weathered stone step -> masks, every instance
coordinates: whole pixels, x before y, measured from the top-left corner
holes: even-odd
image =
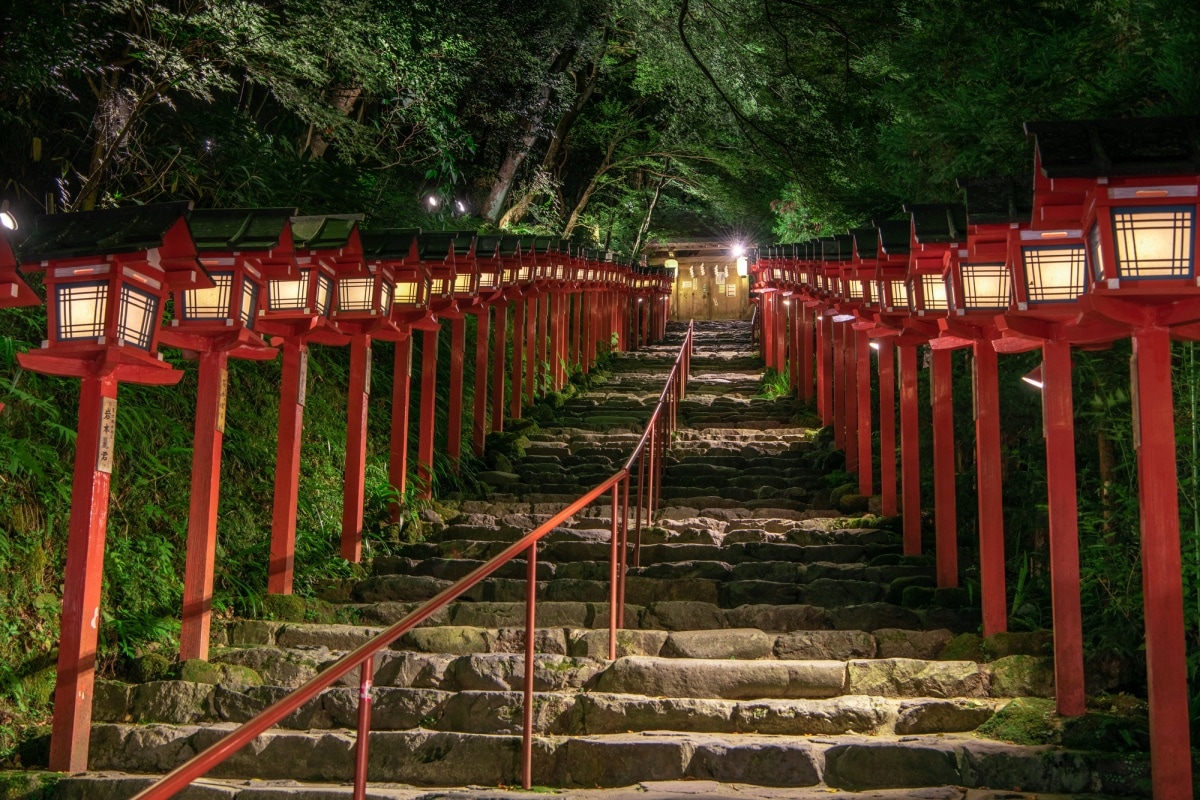
[[[1004,701],[985,698],[885,698],[856,695],[754,699],[701,698],[598,691],[534,694],[534,731],[546,735],[588,735],[659,730],[708,733],[753,733],[804,736],[854,733],[875,735],[965,732],[974,730],[987,721]],[[174,681],[161,681],[132,686],[110,683],[99,685],[95,723],[177,724],[241,723],[282,697],[286,690],[280,687],[215,686]],[[372,729],[377,731],[432,730],[490,734],[520,733],[522,729],[522,693],[511,691],[469,691],[376,687],[372,694]],[[281,722],[280,729],[350,731],[356,727],[358,689],[344,686],[327,689],[318,698]]]
[[[534,784],[566,787],[625,786],[643,781],[693,779],[755,784],[759,786],[816,786],[857,791],[893,787],[985,787],[996,790],[1072,793],[1102,791],[1135,795],[1149,768],[1145,756],[1099,754],[980,741],[965,734],[878,739],[854,736],[809,738],[752,734],[644,733],[567,737],[535,737],[533,755]],[[520,780],[520,737],[418,730],[371,733],[368,780],[427,785],[510,785]],[[265,734],[212,771],[214,777],[348,782],[353,776],[353,734],[285,731]],[[153,774],[170,769],[214,742],[233,726],[98,725],[92,731],[91,768]]]
[[[953,636],[949,630],[918,631],[899,629],[879,629],[873,632],[826,630],[800,631],[780,634],[751,628],[672,631],[619,629],[617,639],[618,656],[649,656],[732,659],[847,660],[878,657],[936,660]],[[282,685],[294,677],[309,676],[339,653],[358,647],[381,632],[379,627],[261,621],[241,621],[227,627],[219,644],[235,648],[277,647],[283,650],[270,664],[255,663],[260,675]],[[474,626],[444,625],[418,628],[403,635],[394,646],[416,652],[458,655],[477,653],[524,653],[524,631],[520,628],[490,628]],[[580,657],[607,658],[609,636],[604,628],[535,628],[535,648],[538,653]],[[237,660],[230,654],[216,654],[217,661]],[[1042,655],[1030,649],[1026,655]]]

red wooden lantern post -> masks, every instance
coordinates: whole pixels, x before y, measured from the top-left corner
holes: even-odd
[[[464,368],[466,353],[465,317],[479,304],[479,281],[480,273],[476,262],[475,235],[471,232],[460,232],[455,238],[455,275],[452,287],[452,304],[438,311],[439,318],[448,318],[451,324],[450,399],[447,435],[447,452],[457,473],[462,451],[463,400]]]
[[[363,271],[338,276],[336,299],[330,314],[339,329],[350,338],[350,368],[348,392],[348,421],[344,478],[341,548],[342,558],[355,563],[361,560],[368,415],[372,368],[372,340],[395,341],[397,349],[408,347],[409,328],[399,324],[393,316],[397,290],[397,265],[394,260],[367,255],[366,242],[363,238]],[[407,241],[410,251],[417,229],[385,231],[370,239],[372,247],[387,248],[392,241],[399,250]]]
[[[908,337],[900,336],[904,329],[903,320],[909,315],[906,282],[911,222],[907,220],[890,220],[873,224],[877,235],[876,265],[876,309],[873,316],[877,327],[871,332],[876,339],[872,346],[877,347],[880,394],[880,443],[881,509],[885,516],[893,516],[898,512],[897,474],[896,381],[895,362],[897,349]],[[903,527],[905,554],[918,554],[921,548],[920,511],[919,448],[915,441],[919,435],[916,381],[915,345],[906,341],[905,346],[911,355],[911,374],[906,374],[908,392],[904,394],[901,411],[903,434],[913,441],[906,447],[901,447],[904,479]]]
[[[409,421],[410,417],[412,331],[436,328],[438,323],[429,310],[428,304],[431,282],[428,269],[421,264],[417,240],[419,229],[384,229],[367,231],[361,234],[365,261],[369,267],[379,270],[388,269],[394,277],[395,285],[391,308],[391,321],[401,338],[395,341],[394,355],[392,409],[389,443],[389,483],[402,497],[407,490]],[[400,507],[397,503],[392,510],[393,519],[399,519]]]
[[[350,339],[329,319],[336,300],[336,280],[341,275],[357,275],[363,272],[362,250],[357,228],[358,215],[294,217],[291,223],[298,272],[287,276],[269,276],[267,303],[257,327],[259,332],[274,335],[273,344],[281,347],[283,354],[270,563],[268,569],[268,591],[273,594],[291,594],[292,586],[302,430],[307,383],[307,351],[309,343],[344,346]]]
[[[1187,337],[1200,335],[1200,295],[1196,267],[1196,224],[1200,186],[1200,159],[1195,148],[1200,132],[1200,117],[1092,122],[1029,123],[1025,129],[1037,138],[1035,189],[1058,189],[1060,182],[1084,181],[1080,220],[1087,240],[1089,286],[1079,300],[1084,322],[1123,328],[1133,336],[1133,391],[1138,469],[1153,791],[1156,798],[1191,798],[1192,784],[1179,527],[1176,449],[1171,381],[1171,332]]]
[[[811,241],[794,245],[796,278],[800,286],[801,301],[798,310],[800,322],[798,357],[799,363],[799,396],[805,403],[811,403],[816,393],[815,389],[814,334],[816,315],[815,267],[813,265],[812,253],[813,245]]]
[[[217,519],[227,386],[227,364],[230,357],[271,361],[279,354],[254,331],[264,299],[267,276],[295,274],[290,222],[294,208],[247,210],[204,210],[192,212],[188,221],[200,258],[215,286],[175,292],[175,318],[160,332],[160,343],[182,349],[198,359],[199,366],[180,649],[180,659],[208,659],[210,618],[217,535]]]
[[[873,228],[851,229],[853,260],[848,272],[848,288],[856,303],[850,306],[857,319],[851,323],[854,332],[857,396],[856,400],[858,437],[859,495],[868,496],[874,495],[872,446],[873,434],[871,405],[870,348],[870,332],[876,328],[874,316],[880,307],[875,293],[878,249],[878,229]]]
[[[15,254],[9,241],[7,231],[16,230],[17,220],[8,210],[0,214],[0,309],[38,305],[42,302],[38,296],[25,282],[17,271],[18,264]],[[4,411],[4,404],[0,402],[0,412]]]
[[[953,402],[952,349],[964,345],[963,341],[938,342],[936,320],[946,315],[949,305],[943,274],[946,259],[966,241],[965,209],[959,205],[905,205],[905,211],[911,215],[912,227],[908,280],[908,295],[913,318],[905,323],[929,336],[932,353],[931,385],[933,426],[934,489],[937,577],[938,587],[956,587],[958,583],[955,477],[956,466],[953,421]]]
[[[474,409],[472,440],[474,454],[481,457],[484,453],[487,425],[489,337],[489,320],[492,308],[498,306],[502,308],[507,304],[502,295],[504,262],[500,252],[503,237],[515,242],[515,237],[504,237],[492,236],[476,238],[476,266],[478,273],[477,290],[479,299],[472,308],[477,320],[476,336]],[[493,369],[501,378],[501,393],[503,388],[503,352],[498,366],[493,365]],[[503,337],[503,333],[497,328],[497,336]],[[498,422],[502,428],[502,419]]]
[[[184,217],[189,203],[169,203],[102,211],[39,217],[18,253],[26,268],[44,270],[48,310],[48,338],[41,348],[17,355],[21,367],[38,373],[81,378],[81,388],[49,766],[57,772],[86,771],[91,720],[101,584],[111,475],[114,465],[118,383],[173,385],[184,375],[163,362],[157,352],[159,325],[169,291],[212,287],[201,266]]]
[[[994,316],[1008,308],[1012,294],[1009,263],[1010,232],[1028,223],[1031,213],[1032,187],[1028,184],[1004,179],[958,182],[967,191],[967,248],[951,254],[945,277],[951,310],[946,318],[939,320],[941,335],[939,341],[966,341],[973,349],[978,513],[983,630],[985,637],[1007,630],[1004,529],[997,342],[1001,337]],[[1023,341],[1009,338],[999,345],[1004,352],[1015,352]],[[1025,342],[1025,350],[1039,344]]]

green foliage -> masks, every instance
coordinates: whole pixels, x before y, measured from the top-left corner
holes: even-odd
[[[757,396],[772,399],[778,399],[787,397],[791,395],[790,375],[787,369],[781,372],[772,367],[768,367],[764,372],[761,379]]]

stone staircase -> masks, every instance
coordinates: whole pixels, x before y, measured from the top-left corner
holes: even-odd
[[[535,686],[534,782],[570,797],[815,797],[843,789],[875,797],[966,798],[1138,793],[1137,770],[1107,755],[997,742],[972,733],[1013,697],[1051,694],[1042,638],[1013,637],[1011,654],[989,663],[940,659],[954,634],[978,628],[977,611],[937,601],[930,558],[902,556],[897,532],[865,527],[833,510],[820,451],[791,403],[755,397],[761,368],[744,323],[708,323],[697,328],[693,374],[663,488],[663,509],[643,535],[639,566],[631,568],[617,661],[607,662],[609,507],[599,502],[547,537],[539,551]],[[608,381],[566,402],[550,422],[516,442],[522,452],[488,498],[461,500],[432,537],[374,561],[370,576],[346,588],[341,624],[241,620],[217,632],[211,664],[188,663],[180,680],[98,686],[90,773],[61,781],[58,798],[123,799],[204,747],[390,624],[620,467],[649,416],[683,334],[674,326],[664,344],[618,358]],[[503,788],[519,783],[525,561],[513,561],[376,658],[370,798],[519,797]],[[192,800],[350,797],[357,681],[331,689],[181,795]],[[936,601],[912,608],[913,591]]]

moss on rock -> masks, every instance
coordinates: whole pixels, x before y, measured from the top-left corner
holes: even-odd
[[[983,640],[979,635],[971,633],[964,633],[951,640],[942,651],[938,657],[942,660],[966,660],[980,662],[986,661],[986,656],[982,648]]]
[[[1022,745],[1054,744],[1060,742],[1060,730],[1053,700],[1037,698],[1016,698],[997,711],[992,718],[978,728],[977,733],[982,736]]]

